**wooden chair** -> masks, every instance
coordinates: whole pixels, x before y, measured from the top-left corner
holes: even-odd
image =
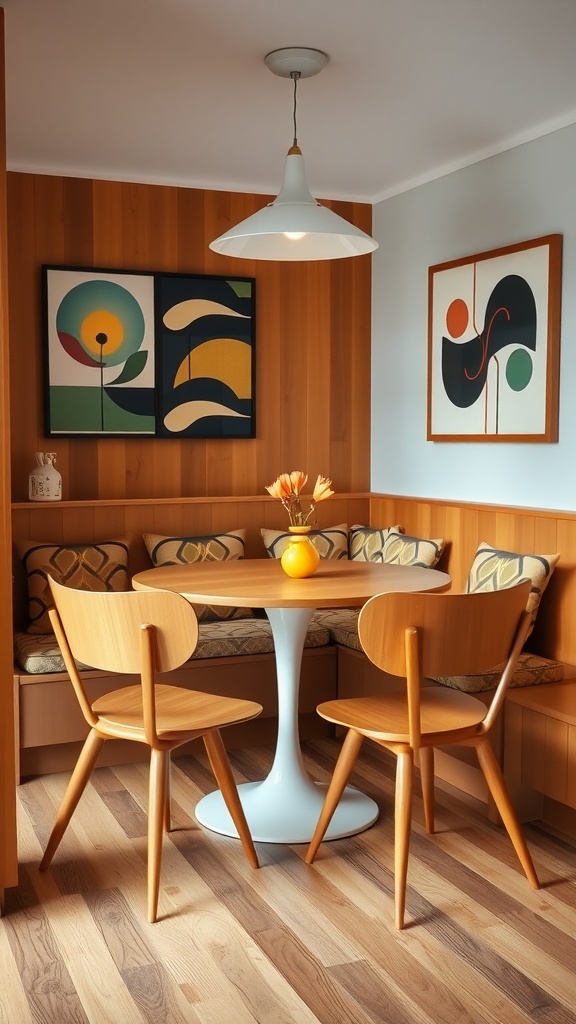
[[[321,704],[317,710],[324,719],[348,729],[305,861],[312,863],[366,737],[393,752],[397,756],[395,802],[395,927],[403,928],[410,833],[414,751],[418,750],[426,827],[429,834],[434,832],[434,747],[452,744],[474,746],[489,788],[528,879],[534,888],[539,888],[539,882],[488,736],[504,701],[505,693],[530,625],[526,604],[530,587],[529,580],[516,586],[505,590],[470,595],[389,593],[376,596],[368,601],[360,613],[358,625],[360,642],[369,659],[386,673],[406,678],[406,690],[379,696],[334,700]],[[429,677],[466,675],[503,665],[503,671],[489,708],[468,694],[447,687],[421,684]]]
[[[94,593],[65,588],[50,578],[54,606],[49,615],[76,695],[90,730],[70,780],[39,868],[44,871],[49,865],[89,779],[103,744],[109,739],[129,739],[151,748],[148,820],[148,920],[156,921],[159,891],[163,830],[170,831],[170,751],[190,740],[202,735],[212,769],[251,866],[258,867],[258,861],[219,728],[254,718],[262,711],[261,705],[247,700],[212,695],[154,681],[157,673],[173,670],[188,660],[197,645],[198,623],[192,606],[178,594],[161,591]],[[109,672],[139,674],[139,683],[109,692],[90,704],[76,666],[76,661]]]

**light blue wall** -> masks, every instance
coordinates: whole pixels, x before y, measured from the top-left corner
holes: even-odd
[[[576,124],[375,205],[373,231],[380,245],[373,258],[372,443],[371,488],[378,492],[567,510],[576,510]],[[563,235],[563,250],[559,440],[556,444],[443,443],[426,441],[427,373],[427,295],[429,266],[552,233]]]

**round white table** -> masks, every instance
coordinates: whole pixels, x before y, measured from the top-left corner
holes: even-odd
[[[326,785],[312,781],[304,766],[298,731],[298,698],[301,662],[306,634],[314,609],[335,607],[360,607],[372,596],[383,592],[398,591],[405,592],[443,590],[451,585],[450,576],[438,570],[349,560],[322,560],[315,575],[306,579],[291,579],[283,572],[278,559],[215,561],[165,566],[138,573],[131,580],[135,589],[163,589],[180,593],[193,603],[264,608],[270,621],[275,647],[278,694],[278,734],[275,755],[270,772],[263,781],[241,784],[238,790],[254,841],[281,843],[306,843],[310,841],[324,800]],[[357,833],[372,825],[379,814],[376,803],[353,787],[347,786],[324,839],[333,839]],[[218,789],[198,802],[195,814],[199,823],[214,831],[237,838],[237,833]]]

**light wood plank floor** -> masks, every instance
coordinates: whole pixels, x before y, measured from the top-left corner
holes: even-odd
[[[534,893],[520,871],[506,834],[448,795],[438,792],[438,833],[430,838],[424,832],[419,798],[415,802],[405,931],[393,928],[392,763],[375,756],[366,744],[352,781],[380,803],[382,814],[376,825],[359,836],[324,844],[313,867],[303,864],[305,847],[258,844],[261,870],[250,870],[238,842],[204,831],[192,817],[196,801],[215,786],[203,757],[175,758],[173,790],[175,829],[165,841],[158,924],[146,923],[145,853],[147,765],[130,765],[97,769],[49,871],[40,876],[37,865],[68,775],[53,775],[25,783],[19,790],[21,866],[19,887],[6,893],[6,915],[0,922],[0,1024],[229,1024],[519,1024],[576,1024],[576,849],[529,825],[525,831],[544,888]],[[231,754],[237,781],[259,779],[270,762],[271,750],[257,748]],[[319,740],[305,746],[308,769],[316,779],[326,780],[337,753],[337,741]]]

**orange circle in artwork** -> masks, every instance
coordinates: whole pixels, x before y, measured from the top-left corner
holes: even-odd
[[[446,315],[446,322],[447,330],[453,338],[460,338],[468,326],[469,316],[467,304],[461,298],[456,298],[449,305]]]

